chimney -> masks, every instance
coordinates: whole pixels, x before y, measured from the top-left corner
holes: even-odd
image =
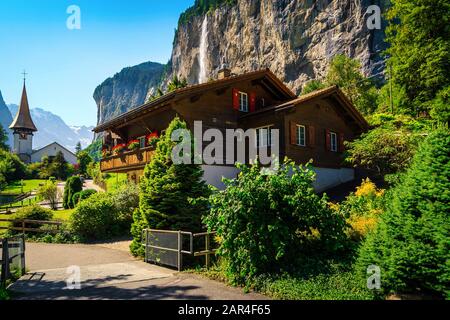
[[[227,78],[231,76],[231,71],[226,63],[222,64],[221,68],[218,72],[218,80],[221,80]]]

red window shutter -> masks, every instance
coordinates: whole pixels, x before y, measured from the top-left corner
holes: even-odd
[[[326,149],[327,151],[331,151],[331,134],[329,129],[326,129]]]
[[[293,145],[297,145],[297,125],[293,122],[291,120],[290,125],[290,143]]]
[[[233,95],[232,101],[233,105],[233,109],[238,110],[239,110],[240,105],[240,101],[239,90],[234,88],[233,89],[232,91]]]
[[[312,147],[315,146],[315,127],[313,126],[308,126],[308,146]]]
[[[256,110],[256,94],[255,92],[251,92],[250,94],[249,103],[249,111],[251,112],[255,112]]]
[[[340,133],[339,136],[339,152],[344,152],[345,150],[344,138],[344,134],[342,133]]]

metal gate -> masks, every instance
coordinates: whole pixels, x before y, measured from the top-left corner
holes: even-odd
[[[25,273],[25,238],[23,234],[22,236],[0,239],[0,247],[1,251],[0,262],[0,285],[5,286],[6,282],[12,275],[12,271],[19,270],[22,275]]]
[[[215,235],[215,232],[209,232],[193,234],[192,232],[163,230],[145,229],[143,232],[143,245],[145,249],[145,262],[173,267],[181,271],[183,267],[183,255],[188,255],[196,257],[201,256],[205,256],[206,260],[206,266],[209,267],[210,261],[210,255],[214,255],[217,249],[211,249],[211,236]],[[198,238],[203,237],[205,238],[204,244],[206,246],[199,251],[195,251],[194,246],[194,239]]]

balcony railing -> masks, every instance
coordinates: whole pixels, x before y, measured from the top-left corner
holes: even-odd
[[[134,169],[139,169],[144,168],[146,164],[150,162],[154,152],[154,148],[150,147],[141,149],[134,151],[124,152],[120,154],[107,157],[101,160],[100,167],[102,172],[120,172],[129,170]]]

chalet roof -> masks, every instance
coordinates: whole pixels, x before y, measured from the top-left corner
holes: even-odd
[[[11,124],[9,128],[11,129],[31,131],[33,132],[38,131],[32,120],[29,107],[25,83],[24,82],[21,100],[19,108],[15,118]]]
[[[303,95],[279,105],[274,106],[262,109],[255,112],[251,113],[241,116],[241,119],[252,117],[263,113],[280,111],[298,106],[308,101],[318,98],[323,98],[333,96],[339,101],[344,110],[358,125],[363,131],[367,130],[369,128],[369,124],[346,96],[340,89],[338,86],[332,86],[324,89],[318,90],[305,95]]]
[[[260,80],[267,86],[282,95],[284,99],[292,99],[297,96],[280,80],[268,69],[264,69],[239,75],[231,76],[223,79],[215,80],[200,84],[190,86],[176,90],[150,102],[144,104],[117,117],[97,126],[93,131],[97,133],[132,120],[147,112],[158,109],[166,105],[176,99],[200,93],[206,90],[210,90],[228,86],[238,81],[253,80]]]

